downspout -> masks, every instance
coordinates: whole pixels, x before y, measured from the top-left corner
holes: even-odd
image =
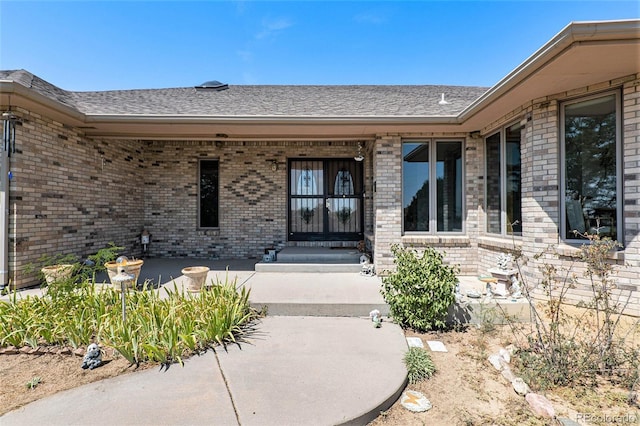
[[[0,257],[0,289],[4,289],[9,283],[9,196],[10,174],[10,155],[15,152],[15,122],[17,118],[13,113],[9,112],[2,113],[3,127],[3,134],[1,150],[0,169],[0,248],[1,252]]]

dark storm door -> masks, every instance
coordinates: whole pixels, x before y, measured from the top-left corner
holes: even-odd
[[[332,241],[359,240],[363,238],[363,164],[352,159],[297,159],[289,161],[289,241]]]

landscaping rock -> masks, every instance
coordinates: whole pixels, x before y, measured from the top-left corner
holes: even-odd
[[[24,346],[19,349],[19,352],[25,354],[29,354],[32,349],[32,348],[28,346]]]
[[[531,390],[527,384],[522,378],[518,377],[512,380],[511,383],[516,393],[522,396],[524,396],[528,394]]]
[[[45,349],[40,347],[35,347],[37,348],[32,348],[29,352],[30,355],[42,355],[45,353]]]
[[[432,408],[431,402],[427,399],[425,395],[419,392],[415,391],[408,390],[403,393],[401,400],[401,405],[406,409],[413,412],[423,412],[428,410]]]
[[[79,357],[83,357],[85,353],[85,351],[81,346],[73,351],[73,354]]]
[[[406,337],[407,342],[409,347],[415,347],[424,348],[424,345],[422,341],[419,337]]]
[[[14,346],[10,346],[5,348],[3,348],[1,353],[7,355],[12,355],[17,354],[19,353],[18,349]]]
[[[501,374],[507,381],[511,383],[516,377],[510,368],[504,368],[501,372]]]
[[[488,360],[495,369],[499,371],[503,370],[504,366],[504,361],[500,355],[498,354],[493,354],[488,357]]]
[[[499,355],[508,363],[510,363],[511,358],[511,354],[510,353],[507,349],[501,348],[499,351]]]
[[[532,411],[537,415],[542,417],[551,418],[555,418],[555,411],[550,401],[545,397],[541,395],[535,393],[531,393],[526,394],[525,398],[529,405]]]
[[[70,355],[72,352],[70,348],[64,347],[59,350],[58,353],[62,355]]]

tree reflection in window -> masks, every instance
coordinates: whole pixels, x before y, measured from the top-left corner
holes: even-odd
[[[604,97],[597,98],[571,104],[565,106],[564,132],[565,152],[565,191],[566,231],[565,238],[571,239],[580,238],[574,231],[593,233],[597,232],[615,239],[617,235],[615,222],[618,209],[616,145],[617,138],[616,95],[609,95]],[[569,215],[568,205],[577,206],[581,211],[582,219],[575,216],[581,212],[573,212]],[[584,230],[576,229],[584,222]]]

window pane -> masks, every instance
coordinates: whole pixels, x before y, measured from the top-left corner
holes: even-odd
[[[462,175],[462,142],[437,142],[437,164],[436,168],[437,186],[437,231],[452,232],[462,232],[462,184],[463,180]]]
[[[617,196],[616,165],[616,95],[603,97],[565,106],[565,181],[566,239],[582,238],[574,232],[594,234],[598,232],[602,235],[616,239]]]
[[[403,204],[404,226],[405,231],[429,231],[429,143],[403,143]]]
[[[487,232],[501,234],[501,160],[500,137],[500,132],[490,136],[486,140],[486,224]]]
[[[522,235],[521,191],[521,155],[520,151],[521,135],[522,126],[519,124],[510,127],[505,130],[506,176],[506,228],[508,234]]]
[[[200,161],[200,168],[200,227],[219,227],[218,214],[218,187],[219,183],[218,178],[218,161]]]

